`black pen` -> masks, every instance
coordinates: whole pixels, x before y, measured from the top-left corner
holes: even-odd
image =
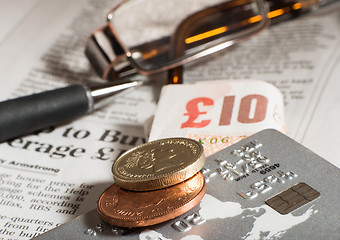
[[[76,84],[62,88],[22,97],[0,102],[0,142],[37,131],[48,127],[68,122],[99,108],[106,104],[115,96],[120,92],[143,84],[143,81],[117,80],[113,82],[91,86]]]

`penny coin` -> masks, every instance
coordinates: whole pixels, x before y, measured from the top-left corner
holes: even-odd
[[[168,138],[154,141],[136,147],[126,152],[117,159],[113,165],[112,168],[113,177],[117,185],[128,190],[139,191],[155,190],[171,186],[181,182],[191,177],[199,171],[204,166],[205,160],[204,150],[201,144],[195,140],[184,138]]]
[[[152,191],[138,192],[128,190],[121,188],[116,184],[114,184],[104,191],[98,201],[97,208],[102,220],[112,225],[120,227],[143,227],[161,223],[179,216],[188,211],[200,202],[206,191],[206,187],[203,175],[198,172],[195,176],[176,185],[170,187]]]

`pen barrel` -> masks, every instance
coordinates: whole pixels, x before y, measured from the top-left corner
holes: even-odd
[[[67,87],[40,93],[5,101],[0,103],[0,142],[37,131],[58,124],[70,121],[87,113],[90,107],[90,100],[85,86],[81,85],[72,85]]]

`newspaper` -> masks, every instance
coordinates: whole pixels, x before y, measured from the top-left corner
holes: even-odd
[[[42,233],[96,207],[96,202],[101,193],[114,182],[111,173],[112,162],[123,152],[145,142],[143,123],[154,113],[156,103],[154,99],[157,87],[146,86],[129,93],[120,95],[110,106],[78,120],[55,128],[53,127],[31,135],[6,142],[0,144],[0,239],[29,239]],[[85,43],[91,32],[105,23],[106,12],[112,7],[112,1],[55,1],[36,1],[29,4],[16,0],[5,9],[12,9],[11,15],[1,22],[15,21],[13,27],[4,29],[5,34],[0,38],[0,84],[0,96],[2,100],[64,86],[73,83],[83,83],[99,81],[89,64],[84,54]],[[18,15],[14,15],[19,7]],[[27,7],[25,12],[21,7]]]
[[[73,122],[24,137],[0,144],[0,239],[27,239],[54,227],[96,207],[96,198],[107,187],[112,184],[111,169],[112,162],[124,151],[145,142],[144,125],[154,114],[161,85],[158,81],[154,84],[141,87],[119,97],[107,107]],[[340,35],[339,10],[335,10],[325,15],[307,17],[278,25],[265,31],[258,36],[223,52],[186,66],[184,73],[184,83],[206,80],[231,79],[259,79],[268,81],[278,87],[285,97],[285,121],[288,135],[301,142],[340,168],[340,163],[336,156],[340,133],[337,123],[340,111],[335,105],[340,100],[338,95],[340,68]],[[1,0],[1,12],[7,13],[0,16],[2,24],[0,39],[0,100],[42,91],[71,84],[99,81],[83,53],[86,40],[93,30],[105,24],[105,15],[112,6],[113,1],[49,1],[37,0],[26,3],[20,0],[8,1]]]

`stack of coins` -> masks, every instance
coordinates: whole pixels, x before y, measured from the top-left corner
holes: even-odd
[[[177,217],[188,211],[200,202],[206,191],[206,187],[203,175],[199,172],[204,165],[205,161],[205,157],[202,145],[197,141],[185,138],[168,138],[147,143],[132,149],[120,156],[115,162],[112,167],[112,171],[115,183],[107,189],[105,191],[98,200],[98,211],[102,219],[106,222],[112,225],[122,227],[140,227],[154,225]]]

